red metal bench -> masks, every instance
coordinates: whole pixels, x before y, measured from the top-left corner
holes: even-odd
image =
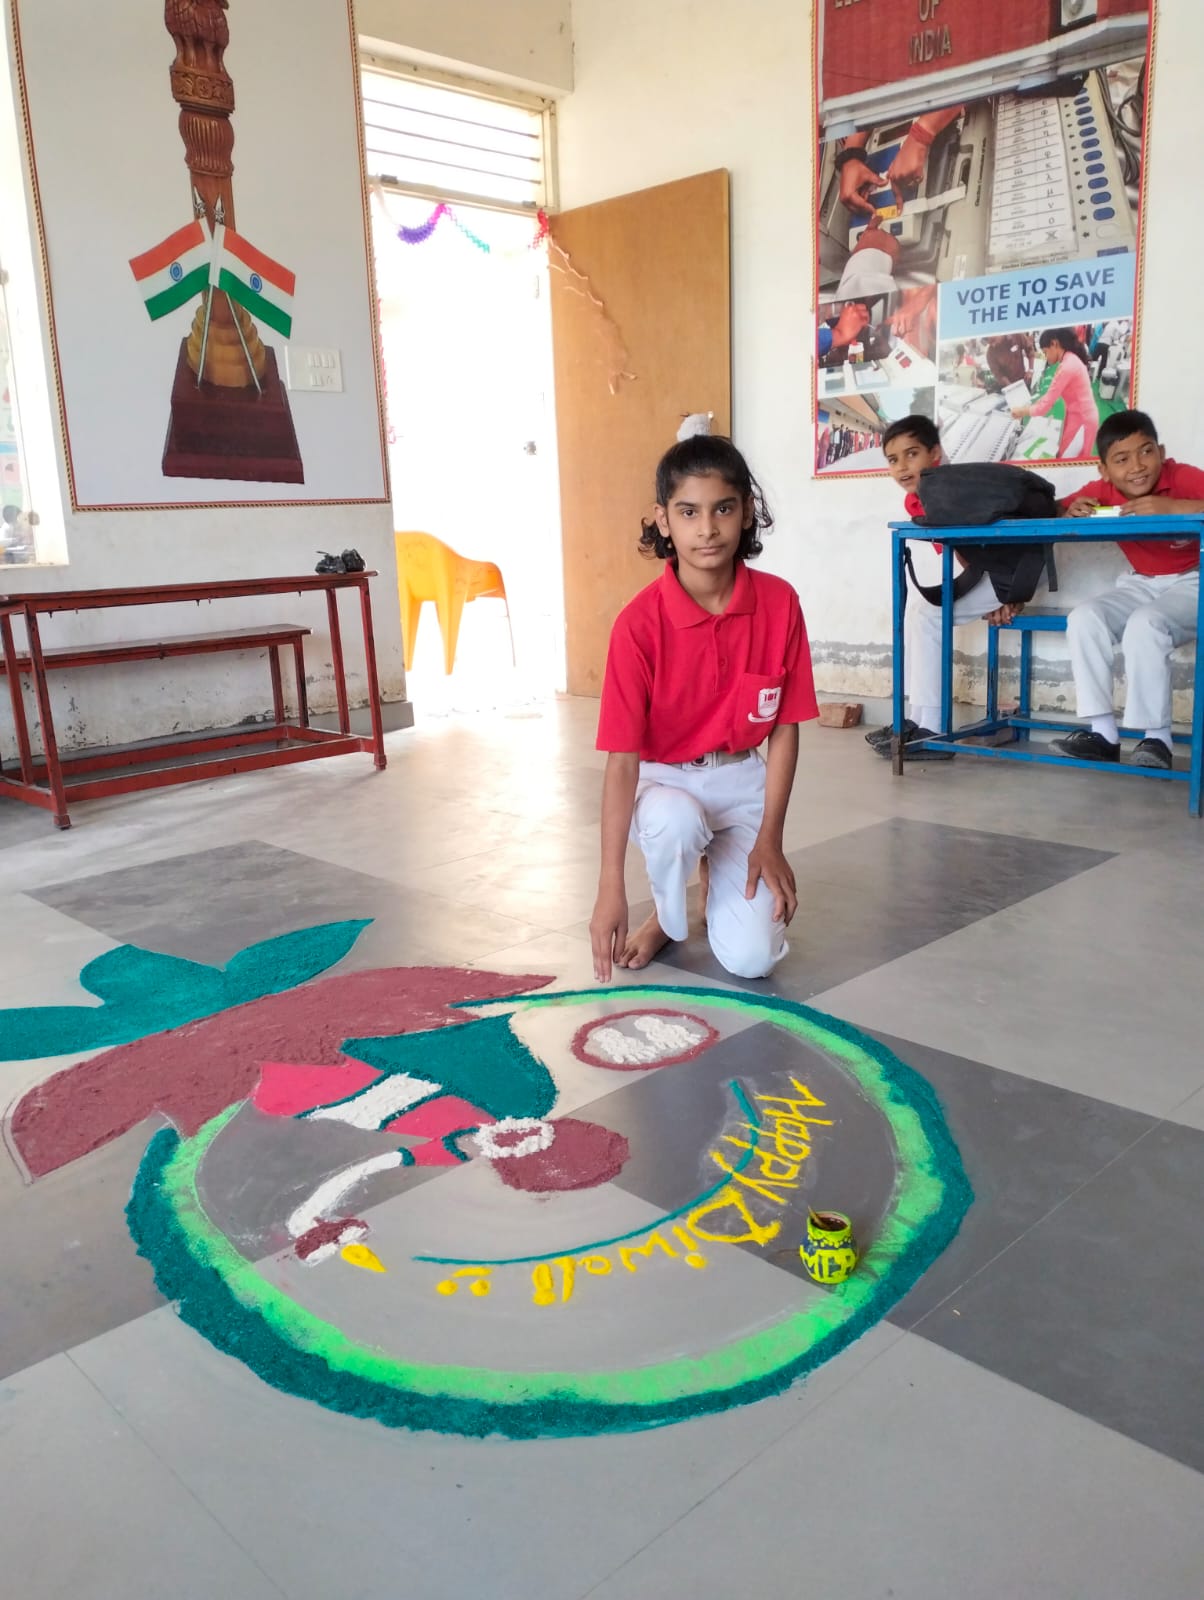
[[[261,649],[268,649],[275,721],[282,726],[285,720],[280,652],[284,646],[291,646],[293,653],[299,723],[309,725],[303,644],[303,639],[311,634],[311,628],[290,624],[280,624],[257,628],[248,628],[154,640],[128,641],[43,649],[42,656],[47,667],[73,668]],[[33,675],[32,656],[17,654],[14,667],[23,675]],[[0,656],[0,675],[7,674],[7,662]]]
[[[0,795],[50,810],[58,827],[70,827],[66,802],[202,780],[247,770],[360,751],[372,752],[378,770],[386,766],[368,582],[376,573],[366,572],[87,591],[67,591],[0,595],[0,675],[8,675],[20,775],[0,768]],[[48,671],[251,650],[268,651],[273,698],[272,723],[61,758],[58,752],[48,682]],[[277,624],[164,638],[44,648],[38,620],[53,613],[310,591],[325,592],[339,732],[310,727],[302,641],[312,630],[297,624]],[[345,587],[359,590],[372,735],[352,735],[336,593]],[[288,646],[293,652],[297,697],[296,720],[287,721],[279,652]],[[40,758],[31,749],[21,679],[32,677],[43,747]],[[27,642],[23,652],[16,648],[12,622],[24,622]]]

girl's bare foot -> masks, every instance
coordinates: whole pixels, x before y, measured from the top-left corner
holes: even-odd
[[[617,964],[622,968],[637,969],[645,967],[671,941],[660,925],[654,911],[637,930],[629,936]]]

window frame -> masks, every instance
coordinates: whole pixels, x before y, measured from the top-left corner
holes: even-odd
[[[436,185],[428,185],[370,173],[365,129],[365,171],[369,183],[389,193],[513,214],[534,216],[540,211],[551,213],[557,208],[556,105],[551,98],[505,85],[483,81],[360,49],[359,62],[361,69],[434,87],[449,89],[473,98],[520,109],[539,115],[541,127],[542,178],[541,195],[532,201],[516,202]],[[363,96],[361,91],[360,106],[363,120]]]

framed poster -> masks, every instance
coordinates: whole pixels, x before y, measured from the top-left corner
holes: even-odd
[[[815,52],[819,130],[816,203],[817,285],[815,474],[839,475],[883,470],[880,437],[892,421],[916,412],[936,420],[950,461],[1074,462],[1091,459],[1101,419],[1133,403],[1140,296],[1140,232],[1155,0],[1013,0],[1005,8],[971,0],[817,0]]]
[[[226,505],[376,502],[386,500],[387,483],[360,127],[357,46],[349,0],[117,0],[81,7],[76,0],[12,0],[13,39],[43,262],[72,510],[78,511]]]

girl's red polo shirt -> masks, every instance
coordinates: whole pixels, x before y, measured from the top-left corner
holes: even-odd
[[[612,630],[601,702],[597,749],[609,752],[638,752],[643,761],[665,763],[687,762],[714,751],[736,751],[758,747],[776,725],[805,722],[818,716],[809,645],[798,597],[788,582],[738,563],[733,594],[723,614],[710,614],[686,593],[670,565],[621,612]]]

